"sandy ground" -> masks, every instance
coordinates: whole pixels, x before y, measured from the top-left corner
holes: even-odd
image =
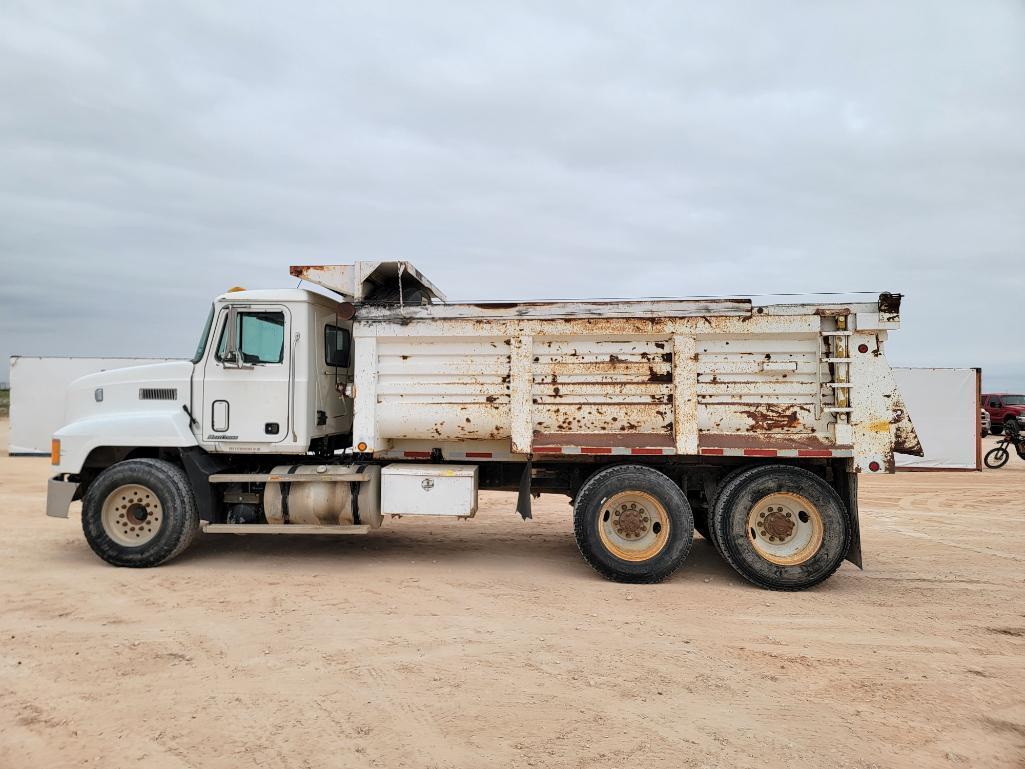
[[[1025,461],[983,473],[909,473],[863,480],[862,513],[867,570],[845,566],[824,586],[799,594],[768,593],[743,583],[700,538],[683,570],[663,586],[622,586],[601,580],[578,558],[567,503],[545,497],[532,522],[519,521],[508,495],[486,495],[476,521],[466,522],[393,521],[375,535],[348,539],[206,536],[174,563],[154,570],[121,570],[103,564],[87,549],[77,520],[47,519],[43,513],[47,459],[0,457],[0,767],[521,767],[1005,767],[1025,765]]]

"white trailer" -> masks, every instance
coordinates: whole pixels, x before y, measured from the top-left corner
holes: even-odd
[[[894,471],[894,452],[921,453],[918,441],[883,353],[887,333],[899,326],[900,295],[887,293],[863,303],[756,304],[750,299],[452,303],[408,262],[363,263],[292,268],[292,274],[328,290],[232,291],[215,299],[193,360],[92,375],[74,382],[67,397],[67,425],[55,434],[48,514],[66,517],[71,500],[82,498],[84,535],[98,555],[116,565],[151,567],[184,550],[196,532],[362,534],[382,525],[384,514],[474,516],[478,488],[517,490],[517,512],[529,518],[531,497],[541,493],[567,494],[573,504],[576,539],[586,561],[607,578],[643,583],[664,579],[684,562],[696,527],[744,577],[765,588],[800,589],[827,579],[846,558],[861,566],[856,474]]]

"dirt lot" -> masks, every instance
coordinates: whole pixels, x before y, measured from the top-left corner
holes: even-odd
[[[91,555],[77,521],[43,516],[47,459],[1,457],[0,462],[0,767],[490,767],[1004,767],[1025,765],[1025,462],[983,473],[908,473],[864,480],[861,500],[867,570],[844,566],[825,586],[800,594],[767,593],[743,583],[700,538],[684,568],[668,583],[652,587],[616,585],[599,579],[577,556],[566,501],[545,497],[532,522],[520,522],[507,495],[487,495],[475,522],[392,522],[375,535],[349,539],[204,536],[182,558],[160,569],[136,571],[111,568]],[[0,446],[6,446],[6,424],[0,424]]]

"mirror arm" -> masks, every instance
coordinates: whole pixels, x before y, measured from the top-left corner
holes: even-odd
[[[228,310],[228,315],[226,320],[227,328],[227,334],[226,347],[221,361],[224,368],[249,369],[253,368],[252,364],[245,363],[238,348],[237,330],[236,328],[238,315],[237,310],[234,306],[230,306]]]

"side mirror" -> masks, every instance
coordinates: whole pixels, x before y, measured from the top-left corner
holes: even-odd
[[[237,328],[238,322],[238,314],[235,307],[231,306],[228,310],[228,314],[226,320],[226,328],[227,332],[226,339],[225,350],[220,356],[221,363],[226,368],[251,368],[251,366],[244,363],[244,360],[238,348]]]

